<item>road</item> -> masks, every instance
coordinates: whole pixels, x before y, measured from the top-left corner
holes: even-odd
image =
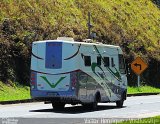
[[[126,101],[124,103],[124,107],[122,108],[116,108],[116,104],[114,103],[99,103],[98,106],[98,110],[96,111],[92,111],[88,109],[86,109],[80,105],[73,106],[69,105],[66,105],[65,109],[62,111],[57,111],[53,110],[51,104],[44,104],[43,102],[31,103],[16,104],[10,105],[0,105],[0,117],[4,122],[5,120],[3,119],[10,118],[16,118],[20,119],[23,118],[28,119],[27,122],[31,121],[31,117],[32,118],[32,122],[35,124],[39,122],[42,122],[47,120],[48,123],[52,122],[53,124],[53,119],[55,119],[54,122],[57,123],[61,120],[61,124],[65,123],[69,123],[73,121],[73,123],[78,124],[82,123],[83,120],[85,122],[83,123],[91,122],[95,121],[96,124],[96,122],[95,118],[99,119],[98,122],[102,121],[103,118],[119,118],[117,119],[126,118],[141,118],[150,117],[158,115],[160,115],[160,95],[153,95],[149,96],[144,96],[128,97]],[[91,120],[86,120],[88,119],[93,119]],[[44,119],[39,119],[42,118]]]

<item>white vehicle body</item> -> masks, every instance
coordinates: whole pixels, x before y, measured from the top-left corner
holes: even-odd
[[[71,104],[82,103],[82,104],[91,103],[95,102],[95,98],[99,102],[115,102],[126,99],[127,87],[127,80],[125,67],[122,50],[119,46],[107,45],[102,44],[98,43],[91,43],[70,41],[58,40],[48,40],[44,41],[39,41],[33,42],[32,46],[31,69],[31,94],[32,98],[40,99],[53,102],[52,103],[56,102],[71,103]]]

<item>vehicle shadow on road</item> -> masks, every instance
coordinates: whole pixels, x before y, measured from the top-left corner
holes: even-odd
[[[120,108],[115,107],[117,106],[111,105],[107,105],[109,106],[103,105],[98,105],[97,109],[95,110],[90,109],[92,108],[87,108],[83,106],[76,106],[66,107],[62,110],[57,110],[50,108],[52,109],[44,109],[34,110],[30,110],[30,112],[47,112],[60,113],[75,114],[84,113],[96,111],[110,110],[113,109],[122,109]],[[122,107],[125,108],[125,107],[126,106]]]

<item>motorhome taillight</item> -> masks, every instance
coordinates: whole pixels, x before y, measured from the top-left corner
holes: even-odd
[[[71,86],[72,90],[74,90],[76,86],[77,80],[77,72],[72,72],[71,75]]]
[[[31,81],[30,85],[31,83],[31,88],[34,89],[36,88],[36,72],[31,72]]]

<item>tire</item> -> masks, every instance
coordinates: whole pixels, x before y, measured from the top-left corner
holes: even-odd
[[[63,110],[65,106],[65,103],[52,103],[52,105],[53,109],[58,110]]]
[[[93,103],[92,104],[92,108],[93,110],[97,110],[98,108],[98,102],[102,101],[101,100],[101,96],[99,92],[97,92],[95,96],[95,99]]]
[[[95,99],[93,103],[91,103],[91,106],[93,110],[97,110],[98,108],[98,102],[102,101],[101,100],[100,92],[99,94],[98,92],[95,96]]]
[[[82,104],[85,109],[96,110],[97,110],[97,102],[92,102],[94,103],[84,103]]]
[[[91,106],[93,110],[97,110],[98,108],[98,102],[96,101],[92,103]]]
[[[101,97],[99,93],[96,93],[94,100],[94,102],[90,103],[82,103],[83,106],[87,109],[97,110],[98,108],[98,102],[102,101],[101,100]]]
[[[90,109],[91,108],[91,104],[87,103],[82,103],[82,106],[86,109]]]
[[[119,100],[121,101],[116,101],[116,105],[118,108],[122,108],[123,106],[124,100]]]
[[[126,98],[125,99],[126,95],[126,94],[125,91],[122,95],[122,96],[121,100],[117,101],[116,100],[116,105],[118,108],[122,108],[123,106],[124,101]]]

